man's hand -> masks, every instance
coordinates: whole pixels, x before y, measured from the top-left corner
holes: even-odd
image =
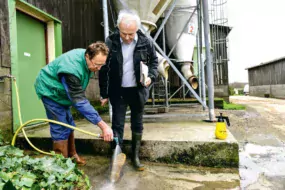
[[[108,98],[104,98],[106,99],[100,99],[101,105],[102,106],[103,106],[108,102]]]
[[[97,124],[99,126],[102,131],[103,135],[102,133],[102,139],[103,137],[104,141],[113,141],[113,132],[111,128],[102,120]]]
[[[151,83],[151,78],[149,77],[147,77],[146,81],[146,85],[144,86],[148,87]]]

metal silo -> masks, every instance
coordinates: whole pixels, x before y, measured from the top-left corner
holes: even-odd
[[[156,28],[156,24],[155,24],[165,10],[172,1],[173,0],[112,0],[113,4],[114,5],[117,12],[118,12],[123,9],[135,10],[137,12],[141,19],[141,23],[144,30],[142,31],[145,31],[149,33],[154,29]],[[168,71],[169,65],[165,59],[158,52],[157,55],[159,60],[158,71],[163,77],[167,79],[168,77]]]
[[[175,7],[168,20],[166,24],[166,40],[168,45],[170,49],[173,49],[173,53],[177,60],[176,62],[181,71],[192,87],[193,89],[197,89],[198,85],[198,81],[196,76],[194,75],[193,64],[193,54],[196,43],[197,23],[196,0],[177,0]]]

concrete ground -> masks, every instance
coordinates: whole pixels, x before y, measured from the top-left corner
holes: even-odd
[[[198,190],[214,190],[212,189],[220,190],[225,189],[238,190],[240,186],[240,180],[238,172],[238,169],[231,169],[200,167],[196,167],[178,164],[168,164],[142,161],[145,165],[145,171],[141,172],[138,172],[133,169],[129,160],[128,159],[123,169],[123,175],[120,180],[115,183],[110,183],[110,172],[109,170],[110,160],[105,157],[95,156],[84,156],[87,161],[87,165],[81,168],[88,175],[94,190],[175,190],[189,190],[193,189]]]
[[[238,167],[238,144],[229,130],[227,140],[219,140],[215,138],[215,123],[206,122],[201,119],[208,119],[202,115],[205,113],[200,106],[195,108],[198,111],[194,113],[189,113],[189,107],[171,108],[168,113],[153,115],[145,115],[144,131],[140,157],[145,160],[158,162],[171,163],[181,163],[199,166],[224,167]],[[108,155],[109,151],[109,143],[106,143],[96,137],[76,131],[75,132],[76,142],[79,152],[85,154]],[[51,144],[50,138],[49,127],[47,126],[29,130],[27,133],[32,142],[45,149],[49,149],[48,144]],[[76,121],[77,128],[97,134],[101,133],[100,129],[89,122],[85,120]],[[130,155],[131,139],[130,123],[126,121],[125,132],[123,149],[126,154]],[[189,117],[193,117],[190,121]],[[25,143],[25,140],[21,142]]]
[[[215,138],[214,131],[215,133],[215,123],[211,123],[200,121],[172,121],[166,122],[160,121],[156,123],[149,122],[144,124],[143,141],[168,141],[177,142],[181,141],[210,142],[219,143],[224,142]],[[76,121],[76,127],[94,134],[100,134],[101,132],[100,128],[92,124],[84,119]],[[31,137],[39,137],[48,138],[50,137],[49,126],[45,126],[28,131],[27,134]],[[96,137],[88,135],[90,134],[85,134],[79,131],[75,131],[76,139],[99,139]],[[131,133],[130,124],[126,122],[125,129],[124,140],[131,140]],[[237,142],[229,130],[228,137],[225,142],[230,143],[237,143]]]
[[[132,168],[128,159],[124,170],[124,174],[121,180],[115,184],[108,183],[110,160],[105,156],[84,155],[88,162],[86,166],[81,168],[88,174],[94,189],[200,189],[256,189],[281,190],[285,189],[285,177],[284,173],[285,167],[285,100],[281,100],[266,98],[260,98],[248,96],[236,96],[230,97],[230,101],[237,104],[242,104],[246,106],[246,110],[216,110],[216,115],[221,112],[230,117],[231,125],[228,129],[234,137],[238,142],[239,150],[239,169],[234,169],[214,168],[195,166],[189,166],[189,164],[168,164],[155,162],[143,161],[146,166],[146,172],[135,172]],[[207,119],[208,113],[203,111],[200,106],[194,107],[172,107],[169,113],[161,114],[157,117],[150,115],[146,115],[146,130],[156,130],[152,128],[152,122],[157,121],[157,133],[167,125],[171,132],[167,130],[167,134],[160,134],[165,138],[170,137],[175,139],[178,133],[175,126],[179,128],[181,132],[181,137],[188,136],[197,141],[206,139],[217,142],[213,137],[214,123],[202,123],[208,126],[198,128],[204,130],[196,131],[196,136],[190,131],[195,129],[194,124],[200,124],[201,119]],[[40,134],[39,131],[30,132],[30,136],[38,136],[44,136],[48,138],[41,138],[42,146],[50,144],[48,129],[43,129],[44,133]],[[130,136],[129,125],[126,125],[126,145],[128,144]],[[144,138],[150,141],[155,136],[148,135],[146,131]],[[175,117],[181,124],[174,124],[169,122]],[[19,138],[18,142],[23,143],[26,141]],[[99,145],[104,149],[109,147],[104,147],[104,143]],[[93,131],[95,127],[89,126]],[[188,126],[186,121],[191,121]],[[79,140],[76,145],[81,145]],[[85,128],[89,128],[86,124]],[[164,123],[161,118],[164,118]],[[191,133],[190,136],[186,133]]]
[[[246,110],[236,111],[226,111],[226,113],[229,117],[232,125],[229,129],[238,141],[239,143],[240,150],[239,154],[240,160],[239,172],[241,177],[241,189],[284,190],[285,188],[285,111],[285,100],[269,98],[264,98],[248,96],[230,96],[230,101],[237,104],[241,104],[246,106]]]
[[[109,143],[106,143],[95,137],[75,131],[77,151],[88,161],[86,166],[80,167],[89,177],[94,189],[149,189],[153,190],[160,189],[239,189],[240,184],[239,179],[238,166],[239,162],[238,151],[238,143],[229,130],[228,133],[228,138],[225,140],[214,139],[215,123],[204,122],[203,120],[208,118],[208,113],[203,110],[201,106],[193,105],[180,106],[170,107],[169,113],[152,114],[144,116],[144,126],[145,126],[140,157],[146,166],[145,172],[136,172],[132,167],[130,161],[130,155],[131,133],[129,121],[126,121],[123,152],[127,154],[127,160],[123,171],[124,175],[118,183],[114,184],[110,184],[108,180],[110,173],[109,169],[110,165]],[[31,128],[27,133],[31,141],[39,148],[45,150],[51,150],[52,144],[48,126],[37,128]],[[100,133],[100,129],[85,120],[80,120],[76,122],[78,128],[97,134]],[[25,139],[20,134],[16,142],[26,149],[30,148]],[[103,116],[104,120],[108,121],[108,115]]]

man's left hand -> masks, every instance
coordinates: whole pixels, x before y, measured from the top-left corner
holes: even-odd
[[[148,87],[151,83],[151,78],[149,77],[147,77],[146,84],[145,86]]]
[[[103,106],[108,103],[108,98],[104,98],[106,99],[100,99],[101,105],[102,106]]]

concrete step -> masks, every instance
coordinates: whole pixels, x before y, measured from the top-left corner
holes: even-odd
[[[239,152],[238,144],[232,134],[228,130],[228,138],[225,140],[219,140],[214,138],[215,123],[208,123],[201,121],[187,121],[171,122],[167,121],[163,122],[159,121],[160,122],[150,122],[144,124],[144,131],[141,152],[141,159],[155,162],[178,163],[199,166],[222,167],[238,167],[239,161],[238,150]],[[95,137],[76,131],[75,132],[77,152],[81,154],[86,154],[110,156],[110,145]],[[30,140],[39,148],[45,150],[52,150],[52,141],[50,137],[49,127],[45,126],[27,131]],[[131,151],[131,134],[130,125],[127,123],[125,127],[125,132],[123,150],[129,158]],[[76,122],[77,127],[81,129],[95,133],[101,133],[100,129],[85,120],[81,120]],[[32,149],[20,133],[16,144],[26,149]]]
[[[167,107],[163,105],[154,105],[156,106],[147,105],[145,108],[145,114],[143,115],[143,119],[144,123],[150,123],[165,122],[186,121],[199,121],[208,119],[208,110],[203,110],[203,108],[200,104],[196,104],[192,103],[192,104],[174,104]],[[101,116],[104,121],[109,121],[110,123],[110,118],[109,114],[103,114],[105,115],[101,115]],[[130,111],[128,111],[127,110],[126,121],[130,122]]]

